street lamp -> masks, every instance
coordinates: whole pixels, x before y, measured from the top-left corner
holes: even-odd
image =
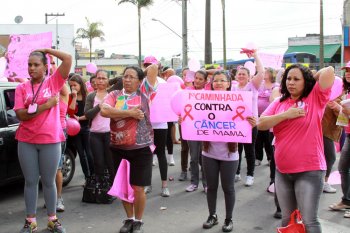
[[[186,67],[187,65],[187,40],[185,41],[184,37],[183,37],[176,32],[160,20],[158,19],[152,18],[152,21],[156,21],[160,23],[176,35],[183,41],[182,46],[182,56],[183,54],[182,61],[182,68]],[[187,39],[187,35],[186,33],[186,37]]]

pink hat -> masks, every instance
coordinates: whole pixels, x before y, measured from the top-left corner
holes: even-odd
[[[341,70],[346,69],[350,69],[350,61],[348,61],[345,66],[341,68]]]
[[[143,63],[146,64],[158,64],[158,60],[153,56],[147,56],[146,58],[145,56]]]

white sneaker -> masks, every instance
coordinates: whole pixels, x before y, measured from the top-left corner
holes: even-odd
[[[61,197],[59,198],[57,198],[56,211],[59,212],[64,212],[65,208],[63,198]]]
[[[328,193],[336,193],[336,189],[332,187],[329,183],[325,182],[323,188],[323,192]]]
[[[156,155],[153,155],[153,161],[152,165],[155,166],[158,164],[157,157]]]
[[[254,182],[254,177],[250,176],[247,176],[246,179],[245,186],[252,186]]]
[[[237,182],[241,180],[241,178],[240,174],[236,174],[235,177],[235,182]]]
[[[199,186],[193,184],[189,185],[186,189],[187,192],[192,192],[198,189],[198,187]]]
[[[175,166],[175,163],[173,154],[169,154],[168,157],[168,165],[171,166]]]

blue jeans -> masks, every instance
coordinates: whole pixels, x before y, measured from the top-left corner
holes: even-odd
[[[276,168],[276,176],[275,181],[277,197],[281,208],[282,214],[282,226],[287,226],[290,219],[290,216],[293,211],[298,208],[301,212],[306,229],[307,233],[320,233],[322,232],[320,223],[319,223],[317,215],[319,204],[320,197],[322,193],[324,180],[325,171],[319,170],[288,174],[282,174]]]
[[[348,133],[345,141],[343,149],[342,147],[341,155],[338,166],[338,169],[341,176],[341,186],[343,194],[342,201],[343,204],[350,205],[350,136]]]
[[[199,171],[199,165],[203,166],[202,165],[202,154],[201,156],[202,150],[202,142],[200,141],[195,141],[187,140],[188,146],[189,146],[190,156],[191,177],[191,184],[197,185],[198,187],[199,183],[200,176]],[[202,179],[203,187],[206,187],[206,180],[202,167]]]

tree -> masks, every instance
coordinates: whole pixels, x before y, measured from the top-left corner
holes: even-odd
[[[92,51],[92,40],[96,38],[99,38],[101,42],[105,40],[103,36],[105,35],[103,31],[99,28],[103,26],[104,25],[100,22],[90,22],[88,18],[86,16],[87,26],[86,28],[78,28],[76,32],[77,33],[77,37],[74,39],[87,39],[89,42],[90,61],[91,63]]]
[[[120,0],[118,4],[119,5],[123,3],[131,3],[136,6],[137,6],[138,14],[138,35],[139,39],[138,43],[139,47],[139,52],[138,61],[140,68],[141,66],[141,9],[145,7],[147,7],[153,4],[153,0]]]

